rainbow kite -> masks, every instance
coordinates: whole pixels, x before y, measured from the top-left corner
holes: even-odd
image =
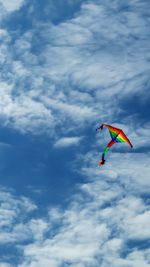
[[[130,141],[122,130],[123,129],[116,128],[110,125],[104,124],[101,125],[101,126],[96,129],[97,130],[101,129],[102,131],[103,127],[109,128],[108,129],[112,139],[104,149],[102,153],[102,157],[101,161],[99,161],[98,165],[100,166],[104,164],[105,162],[105,155],[106,153],[109,149],[114,143],[122,142],[126,142],[130,145],[131,149],[133,146]]]

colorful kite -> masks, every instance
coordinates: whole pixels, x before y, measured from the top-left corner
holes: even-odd
[[[102,157],[101,161],[99,161],[98,165],[100,166],[104,164],[105,162],[105,155],[106,153],[109,149],[114,143],[122,142],[126,142],[130,145],[131,149],[133,146],[130,141],[122,130],[123,129],[116,128],[110,125],[104,124],[101,125],[101,126],[96,129],[97,130],[101,129],[102,131],[103,127],[109,128],[108,129],[112,139],[104,149],[102,153]]]

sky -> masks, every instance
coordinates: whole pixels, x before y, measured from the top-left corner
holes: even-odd
[[[150,150],[149,139],[150,125],[149,94],[150,85],[149,81],[150,63],[150,4],[148,0],[41,0],[0,0],[0,163],[0,267],[121,267],[150,267],[150,174]],[[100,168],[98,164],[103,149],[110,140],[108,129],[96,132],[95,129],[103,123],[110,124],[119,128],[123,129],[133,144],[133,150],[125,143],[115,144],[106,155],[106,164]]]

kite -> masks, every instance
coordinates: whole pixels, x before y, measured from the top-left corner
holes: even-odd
[[[130,145],[131,149],[133,146],[132,144],[125,134],[122,129],[116,128],[110,125],[104,124],[101,125],[101,126],[96,129],[97,130],[101,129],[102,131],[103,127],[106,127],[109,131],[110,135],[112,139],[107,145],[104,149],[102,153],[102,156],[101,161],[99,161],[98,165],[100,166],[104,164],[105,162],[105,155],[106,153],[110,148],[113,144],[120,142],[123,143],[121,142],[126,142]]]

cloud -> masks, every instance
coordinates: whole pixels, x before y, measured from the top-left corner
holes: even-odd
[[[109,120],[112,122],[115,114],[116,120],[119,120],[120,116],[124,111],[121,104],[122,100],[126,103],[126,98],[139,94],[142,102],[144,95],[140,93],[147,90],[146,85],[149,77],[148,54],[147,50],[149,46],[148,37],[148,23],[147,16],[143,16],[146,9],[146,1],[141,4],[137,1],[131,3],[123,4],[128,6],[128,11],[121,5],[115,1],[111,2],[103,3],[97,1],[82,4],[81,9],[76,13],[74,17],[54,25],[49,23],[36,21],[33,28],[25,31],[20,35],[16,28],[16,39],[12,42],[13,36],[11,33],[6,31],[8,36],[3,39],[2,49],[3,77],[1,86],[4,93],[0,96],[2,104],[0,115],[6,125],[10,125],[23,132],[31,132],[35,134],[43,132],[51,133],[51,135],[64,133],[64,123],[68,132],[78,128],[83,129],[88,121],[89,126],[98,120]],[[130,118],[130,124],[135,124],[134,120]],[[29,20],[33,19],[29,13]],[[128,111],[124,119],[129,116]],[[59,132],[56,131],[59,125]]]
[[[0,142],[0,146],[1,150],[4,149],[8,149],[12,147],[10,144],[4,142]]]
[[[8,0],[1,0],[0,3],[3,5],[7,12],[11,12],[21,9],[19,8],[23,5],[24,1],[25,0],[12,0],[14,1]]]
[[[28,245],[24,246],[24,261],[18,267],[38,266],[46,264],[58,267],[57,266],[68,264],[71,266],[91,266],[96,267],[100,265],[106,267],[111,262],[112,266],[136,266],[135,263],[140,266],[148,266],[148,260],[146,255],[148,255],[148,249],[142,250],[136,247],[128,247],[128,243],[131,239],[136,240],[138,239],[145,240],[147,234],[146,230],[142,233],[141,229],[144,222],[149,223],[145,215],[147,213],[146,209],[148,208],[140,197],[127,194],[119,184],[115,183],[110,183],[102,180],[98,180],[80,186],[77,195],[74,195],[69,207],[65,210],[52,210],[52,214],[57,214],[57,216],[51,216],[51,210],[49,213],[50,216],[47,222],[47,228],[50,223],[50,228],[42,242],[38,240],[35,242]],[[122,252],[125,252],[127,256],[123,256]],[[53,218],[53,224],[51,218]]]
[[[148,257],[149,251],[148,247],[144,249],[140,246],[140,242],[146,242],[149,235],[149,208],[147,202],[141,193],[148,188],[148,183],[144,188],[144,180],[141,187],[137,182],[137,172],[134,178],[134,159],[131,165],[125,170],[121,164],[122,159],[119,153],[115,153],[116,155],[110,159],[111,163],[106,162],[106,169],[100,169],[93,165],[95,161],[95,154],[85,155],[82,161],[82,168],[78,166],[78,170],[86,177],[90,179],[82,184],[77,184],[75,192],[71,197],[69,205],[65,209],[57,207],[51,207],[46,215],[35,217],[33,211],[38,207],[30,200],[24,197],[15,197],[13,193],[1,190],[1,241],[2,245],[13,244],[21,255],[21,260],[18,264],[19,267],[29,267],[50,265],[56,267],[68,264],[73,267],[78,266],[82,266],[99,267],[99,263],[103,267],[110,265],[114,267],[133,266],[148,266],[149,262]],[[141,173],[137,171],[140,178],[145,176],[144,171],[140,165]],[[124,155],[124,166],[126,166],[126,159],[129,155]],[[120,168],[112,165],[119,164]]]
[[[149,123],[145,123],[141,126],[143,127],[135,127],[130,135],[131,139],[134,140],[134,148],[138,150],[140,148],[144,148],[149,147],[148,135],[150,127],[150,124]]]
[[[75,144],[75,146],[79,144],[82,138],[80,137],[65,137],[61,138],[57,141],[55,142],[54,147],[59,148],[74,146]]]
[[[125,154],[122,159],[121,154],[115,152],[111,157],[109,162],[106,162],[105,169],[96,168],[95,163],[95,155],[91,153],[90,155],[84,155],[84,159],[82,159],[82,165],[77,168],[85,177],[89,177],[89,181],[77,185],[76,192],[71,197],[69,205],[64,209],[57,207],[51,207],[45,216],[36,218],[34,214],[25,220],[17,219],[17,222],[13,219],[16,215],[16,208],[6,213],[6,223],[14,230],[5,231],[0,235],[3,240],[3,244],[8,243],[19,243],[18,249],[22,255],[22,260],[18,266],[20,267],[43,266],[47,264],[56,267],[67,264],[71,266],[86,266],[99,267],[99,263],[103,267],[107,267],[109,263],[114,267],[133,266],[144,266],[148,267],[149,263],[148,257],[149,251],[148,247],[143,248],[140,242],[146,243],[150,234],[149,229],[149,210],[148,203],[143,194],[147,190],[149,183],[148,179],[145,183],[145,168],[142,164],[135,174],[135,170],[137,162],[141,162],[138,153],[134,154]],[[14,204],[19,203],[21,209],[20,212],[31,212],[36,208],[29,200],[22,197],[19,199],[15,198]],[[8,202],[8,198],[14,199],[11,194],[3,199]],[[22,243],[24,240],[28,240],[27,244]],[[6,212],[8,204],[4,206]],[[145,162],[146,156],[142,158]]]
[[[9,244],[14,242],[18,242],[25,239],[29,238],[31,238],[27,235],[28,231],[28,229],[22,225],[26,222],[27,217],[31,214],[30,213],[37,209],[37,206],[29,199],[23,196],[19,198],[15,197],[12,192],[7,190],[3,188],[1,188],[0,199],[1,203],[0,212],[0,244]],[[22,215],[25,213],[27,215]]]
[[[2,262],[0,262],[0,267],[11,267],[12,265]]]
[[[147,121],[143,124],[138,119],[139,114],[134,113],[128,103],[128,98],[138,95],[141,102],[146,100],[144,95],[148,95],[149,63],[149,40],[148,36],[149,30],[147,11],[147,1],[106,1],[99,1],[85,2],[74,16],[66,21],[62,20],[55,24],[35,19],[29,7],[28,20],[33,27],[21,30],[13,17],[12,21],[16,26],[16,31],[11,32],[6,21],[0,32],[0,37],[2,41],[0,61],[1,66],[0,87],[0,117],[2,125],[12,127],[24,133],[28,132],[35,134],[47,133],[56,140],[55,147],[61,147],[80,144],[81,138],[76,136],[77,130],[81,132],[90,128],[99,121],[120,124],[134,144],[134,149],[130,154],[125,146],[114,146],[113,153],[109,153],[105,168],[99,169],[97,163],[104,140],[98,139],[100,150],[97,145],[98,135],[96,142],[89,146],[90,152],[79,155],[73,169],[85,178],[84,183],[77,186],[68,206],[63,209],[53,206],[46,215],[41,216],[33,215],[37,207],[30,199],[23,197],[17,197],[11,192],[1,189],[0,232],[0,241],[3,246],[12,244],[22,256],[18,263],[19,267],[63,266],[80,267],[117,267],[130,266],[149,267],[149,248],[143,249],[140,242],[146,242],[149,235],[148,223],[149,219],[148,203],[146,196],[149,192],[149,152],[144,152],[148,142],[149,125]],[[2,12],[18,10],[23,2],[15,1],[11,4],[5,1],[5,8]],[[122,102],[127,103],[126,108],[122,106]],[[8,265],[3,259],[4,265]],[[36,3],[31,3],[31,7]]]
[[[129,237],[129,238],[134,240],[139,239],[141,240],[146,239],[148,240],[150,237],[149,223],[150,211],[146,210],[143,214],[140,214],[134,217],[129,219],[128,223],[128,227],[127,234]]]
[[[79,155],[78,158],[77,162],[80,161],[78,162],[84,161],[85,163],[81,168],[81,173],[82,173],[91,179],[92,176],[94,175],[95,178],[98,178],[100,174],[101,175],[107,180],[107,179],[111,181],[116,181],[116,182],[121,180],[121,182],[129,191],[148,192],[149,190],[150,185],[149,178],[149,153],[128,153],[124,151],[120,153],[116,151],[112,147],[113,151],[109,151],[109,156],[107,153],[106,165],[105,163],[105,168],[99,168],[98,165],[99,158],[102,156],[97,153],[98,152],[90,152],[83,156]],[[90,161],[90,166],[89,164]],[[117,167],[120,166],[119,168]]]

